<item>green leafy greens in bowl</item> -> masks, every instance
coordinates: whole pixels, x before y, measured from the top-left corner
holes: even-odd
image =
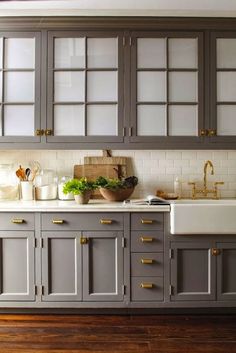
[[[118,190],[123,189],[134,188],[138,183],[138,178],[134,176],[128,177],[124,179],[116,179],[106,178],[101,176],[96,180],[95,184],[96,182],[97,187],[99,187],[112,190]]]
[[[74,195],[80,195],[86,192],[87,191],[91,191],[96,189],[97,187],[96,183],[93,181],[88,181],[87,178],[83,177],[85,178],[76,179],[72,179],[68,181],[64,184],[63,191],[64,194],[72,193]]]

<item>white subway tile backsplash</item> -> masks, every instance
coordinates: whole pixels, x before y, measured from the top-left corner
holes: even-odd
[[[221,188],[221,197],[236,197],[236,151],[193,151],[149,150],[123,150],[112,151],[113,156],[124,156],[128,157],[127,171],[129,175],[133,174],[138,176],[140,182],[135,191],[133,197],[142,197],[151,193],[155,193],[158,188],[169,192],[173,192],[174,186],[174,179],[178,176],[182,182],[182,189],[183,197],[190,197],[191,193],[191,188],[188,184],[189,181],[197,181],[200,187],[203,179],[203,167],[206,160],[212,160],[215,168],[215,175],[208,177],[209,182],[219,181],[223,181],[226,183]],[[73,164],[83,164],[85,156],[102,156],[102,150],[70,151],[23,151],[0,151],[0,163],[13,163],[16,167],[20,164],[26,167],[30,160],[38,160],[44,168],[56,169],[55,170],[59,176],[66,175],[73,175]]]

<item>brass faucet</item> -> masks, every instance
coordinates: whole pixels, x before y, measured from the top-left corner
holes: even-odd
[[[198,194],[202,195],[205,198],[209,197],[208,196],[208,194],[212,194],[211,198],[216,199],[218,199],[219,198],[218,193],[218,185],[222,185],[225,183],[223,182],[214,182],[214,186],[212,189],[208,189],[207,184],[207,171],[209,166],[211,175],[214,175],[214,168],[213,163],[209,160],[205,162],[204,167],[204,168],[203,189],[197,189],[196,186],[196,182],[190,182],[187,184],[192,185],[192,199],[196,199]]]

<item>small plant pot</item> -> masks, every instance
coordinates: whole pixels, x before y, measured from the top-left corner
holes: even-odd
[[[123,201],[129,198],[132,194],[134,190],[134,188],[130,188],[114,190],[103,188],[101,188],[99,189],[101,194],[106,200],[111,201]]]
[[[78,195],[74,195],[75,201],[78,204],[88,204],[89,201],[92,193],[92,191],[88,190],[89,191],[85,191],[84,193]]]

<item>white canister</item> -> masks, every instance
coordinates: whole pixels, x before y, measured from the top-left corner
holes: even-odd
[[[33,182],[31,181],[21,181],[21,196],[22,200],[27,201],[32,201],[34,199],[33,194]]]

